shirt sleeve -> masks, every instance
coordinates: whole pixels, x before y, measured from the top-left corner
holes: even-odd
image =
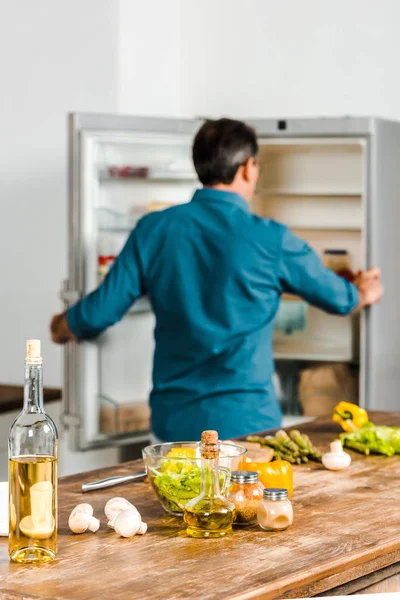
[[[285,227],[283,235],[278,271],[282,291],[298,295],[312,305],[332,314],[346,315],[352,312],[357,306],[359,302],[358,290],[352,283],[335,274],[331,269],[325,267],[320,258],[310,247],[307,243],[293,234],[289,229]]]
[[[107,328],[119,321],[139,297],[145,293],[138,250],[137,229],[134,229],[130,235],[124,247],[101,285],[91,293],[68,309],[66,317],[69,327],[74,335],[79,339],[90,339],[96,337]]]

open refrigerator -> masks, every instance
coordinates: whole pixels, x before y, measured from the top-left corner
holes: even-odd
[[[246,120],[256,128],[259,140],[260,179],[251,208],[256,214],[283,222],[313,247],[323,259],[346,260],[354,271],[376,265],[381,266],[386,298],[381,305],[347,317],[332,316],[306,305],[300,298],[284,295],[275,325],[273,340],[274,354],[282,382],[294,388],[298,371],[303,365],[323,363],[349,365],[358,380],[358,402],[369,409],[398,410],[400,334],[396,319],[399,284],[396,256],[397,225],[400,221],[400,173],[396,163],[400,152],[400,124],[379,119],[339,118]],[[62,298],[66,308],[95,288],[105,275],[138,219],[148,212],[188,201],[199,184],[191,162],[191,143],[201,121],[73,113],[69,118],[69,161],[70,165],[68,278],[64,283]],[[149,414],[148,399],[151,386],[154,316],[145,296],[135,304],[121,321],[94,341],[68,344],[64,352],[64,419],[72,448],[81,450],[145,441],[149,433]],[[283,404],[287,415],[298,412],[298,405],[291,401]]]

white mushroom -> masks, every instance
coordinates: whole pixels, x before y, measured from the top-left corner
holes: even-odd
[[[80,534],[88,530],[95,532],[99,529],[100,523],[99,519],[93,517],[93,507],[89,504],[83,503],[78,505],[73,509],[71,513],[68,521],[68,525],[72,532]]]
[[[114,524],[114,528],[117,534],[122,537],[131,537],[137,534],[143,535],[147,530],[147,524],[142,522],[141,517],[137,510],[131,508],[123,511],[119,513],[115,519]]]
[[[343,448],[340,440],[336,440],[330,444],[330,452],[326,453],[322,456],[322,462],[325,467],[329,470],[342,470],[349,467],[351,463],[351,456],[347,453],[343,451]]]
[[[129,501],[124,498],[120,497],[114,497],[107,502],[105,506],[104,512],[108,519],[108,526],[114,529],[114,524],[115,520],[119,513],[125,510],[129,509],[133,509],[137,511],[136,507],[132,505]]]

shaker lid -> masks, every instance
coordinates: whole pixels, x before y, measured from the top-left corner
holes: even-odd
[[[256,483],[258,480],[258,474],[257,472],[249,471],[234,471],[232,472],[231,473],[231,482],[236,483],[247,483],[245,484]]]
[[[265,488],[263,492],[263,495],[264,499],[269,500],[287,500],[288,498],[288,490],[284,488]]]

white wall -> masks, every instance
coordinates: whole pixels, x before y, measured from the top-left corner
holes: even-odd
[[[393,0],[370,2],[363,0],[255,0],[246,3],[241,0],[171,0],[167,3],[154,1],[145,4],[136,0],[121,0],[121,16],[119,101],[122,112],[194,115],[228,115],[242,117],[308,116],[358,114],[370,114],[400,119],[400,84],[396,75],[400,41],[400,2]]]
[[[86,111],[115,111],[117,107],[117,60],[118,0],[15,0],[0,2],[0,63],[1,83],[0,106],[0,197],[2,209],[0,224],[1,287],[0,299],[0,382],[22,383],[25,339],[36,336],[43,340],[43,355],[45,359],[45,385],[61,385],[61,351],[49,341],[48,324],[51,314],[61,309],[58,295],[62,278],[66,276],[67,196],[67,112],[75,110]]]
[[[190,107],[185,106],[187,89],[190,83],[184,80],[185,65],[187,60],[191,62],[191,54],[185,46],[182,34],[186,26],[186,13],[182,11],[182,0],[149,0],[145,2],[136,0],[120,0],[119,63],[119,78],[118,82],[119,112],[123,114],[162,116],[191,116]]]
[[[196,4],[196,14],[192,12],[191,63],[185,79],[190,87],[188,101],[197,113],[237,115],[241,117],[250,116],[305,116],[363,114],[400,118],[400,84],[396,76],[400,35],[400,3],[396,0],[382,0],[378,2],[366,2],[362,0],[300,0],[253,0],[245,5],[239,0],[204,0]]]

